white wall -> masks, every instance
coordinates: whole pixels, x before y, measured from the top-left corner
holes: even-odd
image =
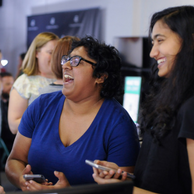
[[[194,5],[194,0],[3,0],[3,4],[0,8],[0,49],[2,50],[4,58],[8,59],[9,63],[6,68],[8,72],[9,71],[15,74],[17,66],[19,53],[26,51],[27,27],[27,16],[38,14],[43,14],[48,13],[83,9],[95,7],[100,7],[103,11],[103,19],[102,23],[103,29],[103,38],[106,43],[110,44],[114,44],[114,38],[118,37],[147,36],[148,32],[149,21],[152,14],[157,11],[161,10],[167,7],[179,5]]]

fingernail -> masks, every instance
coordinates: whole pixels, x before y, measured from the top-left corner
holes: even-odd
[[[119,168],[117,172],[120,173],[123,171],[120,169]]]

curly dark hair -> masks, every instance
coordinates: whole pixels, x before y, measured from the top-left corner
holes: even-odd
[[[115,97],[121,94],[122,94],[121,85],[121,62],[118,51],[115,47],[101,43],[96,39],[90,36],[86,36],[79,41],[73,41],[70,53],[76,48],[82,46],[84,47],[87,53],[90,58],[96,61],[96,66],[93,66],[94,70],[93,75],[93,77],[97,77],[99,78],[104,74],[108,75],[104,82],[100,93],[101,97],[106,98],[110,98]]]
[[[170,74],[168,78],[160,78],[158,75],[157,65],[156,61],[152,68],[152,74],[150,83],[151,89],[149,94],[146,99],[147,99],[143,105],[140,117],[140,123],[142,131],[146,130],[150,132],[153,137],[158,140],[167,134],[175,125],[177,112],[181,105],[189,98],[194,95],[194,89],[193,85],[194,81],[194,39],[194,6],[179,6],[177,7],[168,8],[160,12],[155,13],[152,17],[150,25],[150,29],[149,34],[150,38],[154,26],[156,22],[160,20],[165,24],[182,39],[181,51],[177,54],[173,69]]]

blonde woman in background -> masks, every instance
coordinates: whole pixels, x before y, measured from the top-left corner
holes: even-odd
[[[37,35],[31,44],[27,52],[22,65],[22,69],[24,73],[15,81],[12,89],[10,93],[10,98],[8,112],[8,120],[11,132],[15,135],[17,133],[19,124],[22,116],[24,112],[30,103],[36,98],[40,95],[40,89],[48,85],[56,80],[54,73],[52,72],[50,62],[52,53],[59,39],[58,36],[50,32],[44,32]]]
[[[51,59],[51,68],[56,77],[56,81],[41,89],[40,93],[42,94],[47,93],[53,92],[57,91],[62,90],[63,86],[63,76],[61,63],[61,59],[63,55],[68,55],[71,48],[71,45],[74,40],[79,40],[79,38],[72,36],[65,36],[59,40],[53,52]]]

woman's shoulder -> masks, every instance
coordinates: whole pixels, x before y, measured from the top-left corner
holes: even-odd
[[[123,120],[128,121],[126,120],[130,121],[132,120],[129,114],[126,110],[117,100],[113,98],[114,99],[106,99],[103,104],[102,110],[106,116],[106,112],[109,113],[108,116],[111,112],[112,117],[113,117],[117,120]]]
[[[193,115],[194,113],[194,96],[191,97],[184,102],[179,109],[178,114],[178,115],[182,117],[183,115],[186,116]]]
[[[30,87],[31,83],[28,75],[24,74],[22,74],[22,75],[18,77],[14,83],[12,88],[15,88],[20,95],[21,96],[25,98],[29,98],[30,97],[29,93],[30,91]]]
[[[37,85],[39,87],[44,87],[50,84],[56,80],[56,79],[47,78],[39,75],[33,75],[27,76],[26,74],[26,78],[23,78],[27,81],[28,81],[33,85]]]
[[[25,82],[29,82],[29,76],[25,74],[20,75],[16,80],[15,79],[14,85],[20,83],[18,84]]]
[[[192,96],[183,103],[178,113],[177,118],[177,128],[180,128],[179,137],[180,138],[190,138],[194,139],[193,127],[194,123],[193,114],[194,116],[194,96]]]
[[[22,75],[18,77],[14,83],[14,86],[16,86],[20,84],[24,85],[27,84],[32,84],[38,82],[39,82],[40,78],[40,76],[32,75],[34,76],[29,76],[26,74],[22,74]]]
[[[110,99],[106,99],[104,102],[104,106],[108,106],[109,108],[114,110],[117,111],[118,111],[118,113],[124,112],[122,113],[126,114],[127,113],[128,114],[126,110],[116,99],[112,98]]]
[[[54,92],[41,94],[38,98],[41,102],[42,103],[46,103],[46,104],[48,103],[59,102],[60,99],[65,99],[65,97],[61,91],[56,91]]]
[[[193,109],[194,111],[194,96],[191,97],[184,102],[181,107],[181,109],[184,109],[182,110],[187,109]]]
[[[43,88],[51,83],[56,79],[50,79],[37,75],[31,75],[29,76],[25,74],[23,74],[17,78],[13,85],[13,88],[15,88],[19,94],[23,97],[28,99],[31,98],[32,94],[37,96],[38,94],[39,96],[39,89]]]
[[[28,76],[27,74],[23,74],[17,78],[14,84],[21,83],[25,84],[26,83],[36,84],[34,85],[38,84],[39,85],[46,83],[47,83],[47,85],[55,81],[56,79],[47,78],[42,76],[36,75],[32,75]]]

